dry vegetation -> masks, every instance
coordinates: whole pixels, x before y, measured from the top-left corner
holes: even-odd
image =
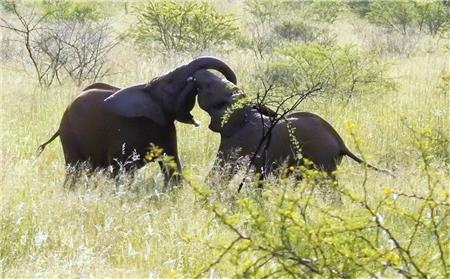
[[[290,180],[270,180],[260,198],[249,184],[241,194],[235,193],[241,177],[237,177],[228,185],[206,185],[203,181],[212,164],[219,142],[219,136],[208,130],[209,117],[196,106],[193,113],[203,124],[198,128],[177,123],[180,154],[184,165],[186,180],[180,187],[168,193],[162,193],[162,177],[154,163],[140,170],[134,180],[126,178],[117,183],[99,174],[92,178],[83,177],[74,191],[62,187],[65,172],[61,147],[56,140],[39,158],[35,156],[36,147],[54,132],[65,108],[81,89],[68,79],[48,87],[40,86],[29,63],[20,64],[6,43],[13,34],[2,28],[0,116],[0,274],[4,277],[42,276],[47,277],[192,277],[198,275],[211,277],[276,275],[281,261],[272,250],[272,258],[266,257],[260,247],[270,244],[270,237],[258,235],[266,228],[258,222],[277,227],[282,206],[276,202],[285,195],[299,202],[290,204],[291,213],[295,215],[297,206],[301,207],[306,196],[315,198],[315,207],[309,213],[314,222],[291,228],[296,235],[306,235],[306,231],[315,232],[321,227],[334,233],[338,222],[323,212],[342,217],[352,224],[361,224],[363,219],[376,225],[378,216],[383,216],[382,224],[393,232],[400,245],[407,246],[416,219],[424,224],[409,252],[422,271],[434,278],[444,278],[450,274],[449,248],[450,122],[450,68],[448,39],[423,33],[397,36],[379,30],[365,19],[344,10],[345,16],[340,16],[328,27],[339,44],[352,44],[361,49],[372,49],[382,61],[390,65],[387,76],[395,82],[395,86],[346,98],[328,95],[302,103],[300,110],[315,112],[332,123],[350,147],[363,155],[367,161],[394,170],[395,178],[368,170],[345,158],[337,175],[343,196],[343,205],[330,204],[320,193],[306,194],[312,187],[309,180],[295,188]],[[251,49],[241,48],[229,43],[219,48],[212,47],[193,53],[165,53],[134,47],[130,40],[124,40],[114,48],[109,56],[110,75],[101,80],[121,87],[148,80],[197,55],[208,54],[220,57],[237,71],[240,86],[248,93],[258,87],[252,75],[261,61]],[[390,277],[423,275],[403,260],[408,254],[392,248],[375,260],[375,253],[363,258],[356,247],[342,243],[363,241],[347,231],[344,238],[330,238],[336,246],[323,246],[330,251],[328,265],[345,271],[332,260],[348,252],[356,257],[348,266],[358,262],[376,273],[360,271],[332,275],[346,277]],[[132,6],[121,3],[110,7],[106,17],[111,18],[116,32],[123,32],[135,18],[129,12]],[[322,273],[317,273],[306,264],[297,271],[293,260],[281,276],[327,277],[334,272],[321,265]],[[241,1],[215,4],[219,11],[234,12],[239,19],[246,13]],[[239,243],[220,259],[222,253],[236,237],[235,227],[243,234],[245,243]],[[432,226],[433,220],[439,220],[440,245],[436,240]],[[364,209],[364,205],[379,206],[375,219]],[[309,240],[320,246],[321,234],[311,233]],[[388,49],[407,44],[407,54]],[[402,194],[431,198],[427,202],[417,198],[403,198]],[[252,213],[257,212],[263,219],[252,219]],[[314,251],[315,247],[301,246],[306,250]],[[412,48],[410,40],[418,40]],[[377,227],[381,236],[384,229]]]

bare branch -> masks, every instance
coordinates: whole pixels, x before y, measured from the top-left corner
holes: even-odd
[[[261,172],[262,179],[266,173],[267,163],[267,151],[270,145],[272,131],[277,124],[282,120],[285,120],[286,115],[296,110],[301,103],[307,98],[316,92],[322,89],[322,84],[316,84],[311,88],[299,93],[297,92],[283,98],[278,104],[277,108],[274,110],[277,116],[278,117],[269,117],[269,123],[267,126],[265,123],[266,116],[260,111],[260,117],[262,124],[262,136],[255,151],[250,159],[246,169],[245,175],[248,175],[258,156],[262,155],[263,168]],[[258,93],[257,98],[257,106],[264,106],[264,104],[259,101],[268,99],[269,94],[274,88],[274,84],[266,84],[263,82],[264,91],[262,94]],[[296,96],[297,98],[289,108],[284,109],[285,104],[295,98]],[[238,192],[240,192],[245,182],[241,181],[238,188]]]

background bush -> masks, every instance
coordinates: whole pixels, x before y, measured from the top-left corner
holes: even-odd
[[[277,43],[276,38],[273,33],[274,25],[283,8],[283,1],[272,1],[264,0],[260,1],[252,0],[246,0],[244,3],[244,10],[246,11],[246,15],[243,20],[245,27],[245,32],[239,38],[238,45],[243,48],[250,49],[257,59],[263,59],[265,55],[267,55]]]
[[[368,18],[373,1],[332,6],[335,2],[275,1],[207,1],[216,14],[232,17],[237,30],[231,38],[200,50],[193,43],[188,51],[166,50],[158,39],[145,38],[146,49],[130,35],[129,30],[137,25],[135,4],[124,2],[30,1],[14,2],[0,0],[1,37],[0,72],[2,91],[0,99],[0,272],[3,277],[210,277],[323,277],[448,278],[450,265],[448,252],[449,238],[449,118],[449,37],[443,24],[433,36],[424,20],[421,31],[416,13],[405,34]],[[316,113],[332,124],[350,148],[369,162],[394,171],[395,178],[375,172],[344,158],[337,173],[338,184],[330,184],[319,171],[295,168],[304,175],[303,181],[273,176],[264,181],[264,190],[257,190],[251,176],[245,177],[245,161],[235,178],[228,185],[218,178],[210,183],[204,180],[213,163],[221,137],[208,129],[209,116],[196,106],[193,113],[203,124],[197,129],[177,123],[178,145],[184,168],[185,183],[170,192],[163,192],[163,179],[157,164],[149,164],[133,176],[114,181],[100,173],[81,179],[72,191],[62,188],[65,171],[62,150],[56,139],[39,158],[35,157],[36,147],[55,132],[64,111],[83,88],[66,71],[85,59],[71,58],[68,54],[89,57],[89,52],[76,52],[61,42],[68,42],[78,49],[102,49],[91,43],[98,36],[115,45],[102,59],[107,75],[94,79],[121,87],[147,81],[199,55],[215,55],[227,62],[237,72],[239,88],[252,97],[268,92],[273,109],[283,98],[301,99],[307,87],[321,88],[300,103],[296,110]],[[59,64],[60,79],[42,88],[29,56],[31,52],[41,71]],[[30,52],[26,47],[26,25],[30,28]],[[164,12],[169,18],[180,13],[178,8]],[[91,66],[83,63],[77,68],[85,74]],[[14,11],[9,3],[15,3],[24,24]],[[222,33],[208,29],[209,34],[220,37]],[[109,28],[106,33],[100,29],[105,23]],[[24,32],[16,32],[9,27],[16,27]],[[175,1],[180,7],[187,3]],[[237,193],[242,180],[243,189]],[[119,33],[124,40],[116,40]]]
[[[305,43],[316,42],[323,45],[328,45],[334,42],[334,38],[331,33],[327,29],[319,27],[309,24],[304,21],[298,20],[291,21],[286,21],[274,27],[274,32],[282,39],[302,42]]]
[[[79,86],[86,81],[92,82],[105,77],[109,72],[107,60],[110,52],[118,42],[117,37],[112,36],[112,29],[109,21],[102,21],[101,13],[98,6],[74,2],[62,1],[52,1],[40,3],[36,7],[24,5],[20,5],[15,2],[5,1],[2,6],[9,12],[8,16],[0,18],[0,26],[10,31],[14,38],[14,45],[20,48],[19,53],[13,56],[21,63],[25,63],[25,67],[32,68],[40,85],[46,87],[50,86],[57,81],[60,85],[64,78],[68,77]],[[26,55],[22,55],[25,51]]]
[[[424,193],[420,196],[399,192],[389,187],[384,188],[384,194],[374,198],[364,181],[359,188],[351,191],[344,186],[337,188],[346,204],[360,204],[346,209],[328,205],[324,200],[328,196],[318,182],[323,178],[319,172],[304,169],[296,170],[304,174],[304,182],[294,185],[287,178],[266,182],[262,198],[242,197],[236,201],[236,208],[228,211],[229,205],[215,201],[208,203],[215,215],[235,236],[228,246],[224,247],[218,259],[222,261],[229,261],[235,268],[233,275],[237,277],[256,277],[260,278],[274,276],[312,277],[317,276],[342,278],[353,277],[381,276],[392,277],[398,276],[411,277],[441,276],[448,273],[448,249],[449,241],[447,224],[450,220],[450,205],[448,201],[449,195],[440,179],[446,173],[438,172],[430,165],[427,140],[419,139],[417,151],[423,152],[424,174],[430,175],[430,180],[424,184]],[[197,188],[198,194],[208,200],[212,194]],[[416,211],[408,208],[408,203],[416,203]],[[213,262],[206,270],[213,268],[217,262]],[[397,221],[403,225],[397,226]]]
[[[169,1],[148,1],[137,7],[134,12],[138,18],[138,22],[133,32],[138,42],[145,45],[155,41],[159,43],[165,51],[192,51],[203,50],[209,47],[223,45],[225,42],[233,40],[238,30],[235,24],[235,19],[232,15],[218,13],[212,5],[206,2],[198,3],[194,1],[185,1],[181,2]]]
[[[449,26],[450,22],[450,7],[445,5],[443,1],[410,1],[398,1],[394,2],[382,1],[374,1],[370,3],[369,11],[367,15],[370,21],[374,23],[385,27],[393,31],[397,31],[405,34],[409,31],[415,30],[427,32],[432,35],[436,35],[440,31],[446,30]]]
[[[277,49],[278,55],[268,70],[267,75],[271,77],[272,82],[281,86],[287,91],[292,92],[299,90],[311,88],[320,83],[322,88],[319,94],[330,94],[347,99],[357,94],[369,94],[385,90],[394,84],[385,76],[385,65],[374,56],[367,52],[360,51],[351,46],[324,46],[317,44],[299,44],[291,43]]]
[[[242,34],[239,42],[240,46],[252,50],[256,58],[261,59],[267,58],[275,47],[279,46],[282,40],[294,40],[302,42],[317,42],[323,44],[328,44],[334,41],[333,35],[328,30],[327,25],[332,24],[337,18],[338,14],[344,6],[335,2],[330,3],[320,2],[286,1],[269,1],[265,0],[261,1],[248,0],[243,3],[248,16],[245,19],[245,32]]]
[[[78,2],[62,0],[54,1],[49,0],[45,1],[41,1],[40,8],[44,14],[49,14],[49,17],[55,20],[74,21],[82,22],[91,21],[98,21],[104,19],[105,16],[100,7],[98,3]]]

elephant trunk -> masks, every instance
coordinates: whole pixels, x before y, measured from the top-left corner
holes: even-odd
[[[184,86],[180,93],[178,90],[177,102],[173,108],[175,115],[175,119],[181,122],[194,124],[195,125],[199,125],[196,121],[190,113],[190,112],[194,106],[196,93],[194,80],[191,77],[199,70],[213,69],[218,71],[224,75],[230,82],[237,83],[237,79],[233,70],[224,62],[219,59],[212,57],[199,57],[189,63],[178,68],[172,72],[171,79],[174,80],[181,81]]]
[[[222,73],[225,77],[228,80],[234,84],[237,84],[237,79],[235,74],[233,70],[225,63],[219,59],[212,57],[205,56],[201,57],[195,59],[186,65],[186,69],[185,73],[186,75],[185,79],[191,76],[197,71],[203,69],[213,69],[218,71]]]

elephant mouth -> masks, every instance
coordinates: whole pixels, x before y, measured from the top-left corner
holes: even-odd
[[[199,121],[194,118],[193,118],[188,122],[185,123],[190,124],[191,124],[195,126],[195,127],[199,127],[200,125],[200,121]]]
[[[186,114],[185,114],[176,118],[176,120],[182,123],[189,124],[191,124],[195,126],[196,127],[200,126],[200,122],[199,121],[195,119],[193,115],[189,113],[188,113]]]
[[[218,124],[217,121],[213,121],[212,119],[208,127],[211,131],[219,133],[221,132],[222,128],[219,122]]]

